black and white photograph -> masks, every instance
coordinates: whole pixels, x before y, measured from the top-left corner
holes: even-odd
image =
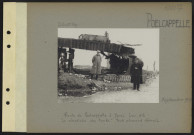
[[[139,28],[74,28],[58,28],[58,94],[58,103],[159,103],[159,29]]]

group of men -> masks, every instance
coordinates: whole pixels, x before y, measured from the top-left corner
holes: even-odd
[[[133,63],[130,69],[131,79],[132,84],[133,82],[133,87],[134,91],[136,89],[139,91],[140,84],[142,83],[142,70],[143,64],[142,60],[140,63],[139,60],[136,58],[135,58]],[[97,54],[93,56],[92,61],[92,68],[90,74],[91,72],[91,79],[95,78],[94,77],[94,75],[96,80],[97,80],[99,76],[100,73],[101,75],[101,66],[102,58],[100,54],[102,52],[98,51],[97,50]],[[73,50],[69,51],[68,68],[70,73],[71,71],[72,73],[73,66],[74,50],[72,51]],[[65,56],[62,52],[61,55],[59,59],[59,62],[62,68],[66,67],[66,61],[67,61]]]
[[[134,91],[136,89],[139,91],[140,84],[142,84],[142,69],[143,65],[144,65],[142,61],[141,62],[136,58],[135,58],[133,63],[130,69],[131,79],[132,84],[133,82],[133,87]],[[94,57],[93,55],[92,61],[93,65],[91,71],[91,77],[93,80],[93,76],[96,75],[96,79],[98,79],[99,74],[101,74],[101,65],[102,59],[100,55],[100,51],[97,51],[97,53]]]
[[[59,69],[63,69],[65,73],[66,71],[67,73],[67,71],[71,73],[72,73],[73,69],[73,65],[74,53],[74,49],[71,49],[70,47],[69,51],[64,50],[64,51],[60,53],[59,62]],[[67,53],[69,53],[69,57],[67,60]],[[66,64],[67,66],[66,62],[68,62],[68,68],[67,68]]]
[[[105,56],[105,59],[109,59],[110,69],[111,73],[116,74],[121,74],[127,71],[129,64],[129,59],[123,57],[113,53],[109,55],[107,55],[103,52],[101,50],[101,54]]]

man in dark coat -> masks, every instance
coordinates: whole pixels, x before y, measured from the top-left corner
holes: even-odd
[[[136,58],[134,62],[134,64],[132,64],[130,72],[131,74],[131,82],[133,83],[133,87],[134,91],[136,88],[139,92],[139,87],[141,82],[142,84],[142,70],[143,64],[138,63],[138,59]]]

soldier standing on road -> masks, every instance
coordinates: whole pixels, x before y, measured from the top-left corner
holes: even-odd
[[[101,63],[102,59],[100,55],[100,51],[97,51],[97,54],[93,56],[92,61],[93,65],[91,71],[91,79],[93,79],[93,75],[96,75],[96,81],[98,79],[98,75],[101,74]]]
[[[137,58],[136,58],[134,62],[131,67],[130,74],[131,72],[131,82],[133,83],[133,87],[134,91],[136,88],[139,92],[140,83],[142,83],[142,70],[143,64],[137,63],[139,62]]]

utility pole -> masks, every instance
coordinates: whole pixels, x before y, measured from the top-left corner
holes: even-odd
[[[153,66],[155,72],[155,60]]]
[[[110,59],[107,59],[107,68],[110,69]],[[109,56],[110,54],[111,53],[106,54]]]

